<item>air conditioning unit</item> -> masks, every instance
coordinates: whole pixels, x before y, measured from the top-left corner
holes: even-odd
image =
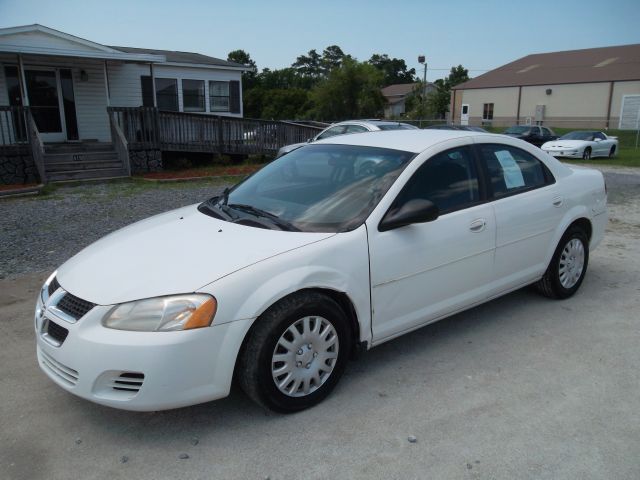
[[[545,109],[545,105],[536,105],[535,116],[535,120],[536,122],[540,122],[544,121]]]

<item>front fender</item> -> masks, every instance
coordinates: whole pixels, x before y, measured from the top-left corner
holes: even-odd
[[[290,294],[303,289],[327,289],[346,294],[354,307],[360,327],[360,341],[371,341],[371,314],[369,280],[369,267],[366,229],[364,225],[357,230],[338,234],[326,239],[265,260],[209,284],[198,290],[215,296],[218,301],[218,309],[214,321],[216,325],[239,320],[255,319],[276,302]]]

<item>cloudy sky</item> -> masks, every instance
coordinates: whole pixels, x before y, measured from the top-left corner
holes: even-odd
[[[640,43],[640,0],[537,0],[533,1],[463,0],[450,1],[378,0],[269,1],[121,0],[0,0],[0,28],[37,23],[104,44],[199,52],[224,59],[229,51],[239,49],[249,52],[260,68],[280,68],[288,66],[300,55],[314,48],[321,52],[324,47],[335,44],[360,60],[366,60],[374,53],[386,53],[391,56],[405,59],[409,66],[423,71],[417,60],[418,55],[425,54],[429,65],[429,81],[444,76],[451,66],[461,64],[471,70],[472,77],[530,53]]]

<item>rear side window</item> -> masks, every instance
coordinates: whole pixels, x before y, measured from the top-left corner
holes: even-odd
[[[481,155],[481,159],[487,170],[494,197],[499,198],[541,187],[553,182],[553,176],[540,160],[523,150],[511,146],[490,144],[482,144],[478,146]]]
[[[317,140],[319,140],[327,138],[344,133],[346,128],[343,124],[339,126],[331,127],[317,137]]]
[[[479,185],[477,172],[469,147],[462,147],[442,152],[429,159],[419,168],[408,182],[396,201],[396,205],[401,205],[412,199],[424,199],[432,201],[438,208],[441,214],[447,213],[465,208],[479,202]]]
[[[368,129],[362,126],[358,125],[348,125],[346,128],[346,132],[344,133],[361,133],[368,132]]]

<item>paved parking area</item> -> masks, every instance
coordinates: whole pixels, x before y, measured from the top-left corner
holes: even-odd
[[[0,203],[3,213],[1,228],[0,333],[5,342],[0,351],[0,478],[17,479],[164,479],[322,479],[326,478],[479,479],[640,479],[640,282],[640,175],[628,170],[607,171],[612,219],[603,245],[592,254],[587,276],[579,294],[565,301],[550,301],[527,288],[404,336],[372,350],[350,364],[343,380],[328,400],[311,410],[286,416],[263,412],[236,390],[228,399],[172,411],[148,413],[123,412],[89,403],[64,392],[39,371],[35,357],[32,324],[33,301],[48,271],[65,256],[121,224],[149,215],[163,197],[162,209],[193,203],[222,185],[172,186],[167,193],[86,188],[56,192],[50,200],[23,199]],[[34,230],[6,233],[13,225],[22,228],[36,208],[39,226],[48,225],[50,238],[44,239]],[[73,213],[81,194],[101,215]],[[30,254],[16,254],[3,243],[9,239]],[[39,251],[50,240],[55,254]],[[63,211],[63,228],[54,219]]]

